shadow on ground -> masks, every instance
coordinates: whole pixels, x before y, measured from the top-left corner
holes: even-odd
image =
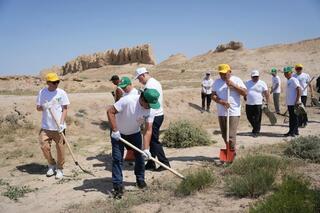
[[[193,108],[201,112],[202,112],[202,107],[196,104],[189,102],[188,105]]]
[[[284,134],[271,132],[260,132],[259,137],[257,139],[262,136],[263,137],[284,137]],[[250,132],[238,132],[237,135],[240,136],[252,136],[252,133]]]
[[[108,177],[106,178],[87,179],[84,180],[82,185],[72,188],[75,190],[80,190],[86,192],[102,192],[100,193],[111,195],[111,190],[113,189],[112,178]],[[123,185],[126,186],[133,186],[136,184],[133,182],[123,182]]]
[[[101,121],[92,121],[91,124],[99,126],[100,129],[103,130],[108,130],[112,129],[110,127],[110,123],[107,121],[99,120]]]
[[[16,166],[16,167],[19,171],[28,173],[29,174],[35,174],[39,175],[46,174],[47,168],[47,166],[45,165],[40,164],[36,163],[28,163],[30,164],[25,164]]]

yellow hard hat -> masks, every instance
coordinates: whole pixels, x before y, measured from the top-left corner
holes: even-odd
[[[296,63],[295,68],[303,68],[303,65],[301,64],[297,64]]]
[[[47,74],[46,77],[46,81],[52,82],[59,81],[60,80],[57,74],[53,72],[51,72]]]
[[[220,64],[218,67],[219,74],[220,73],[226,73],[230,70],[231,70],[230,66],[227,64]]]

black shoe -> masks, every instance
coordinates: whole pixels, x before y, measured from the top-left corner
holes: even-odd
[[[141,189],[148,187],[147,186],[146,182],[144,181],[137,181],[137,186]]]
[[[296,132],[295,135],[298,136],[299,136],[299,132]]]
[[[252,137],[257,138],[258,137],[258,133],[252,133]]]
[[[154,171],[156,168],[155,164],[150,163],[148,162],[145,166],[145,170],[149,170]]]
[[[295,137],[295,134],[291,133],[287,133],[282,136],[287,137],[291,136],[289,137]]]
[[[161,166],[159,167],[155,170],[155,171],[159,172],[167,170],[167,169]],[[166,165],[169,167],[170,169],[170,165]]]
[[[123,195],[123,186],[114,186],[113,197],[115,199],[121,199]]]

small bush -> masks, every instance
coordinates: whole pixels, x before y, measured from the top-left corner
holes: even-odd
[[[215,179],[215,177],[211,171],[207,169],[199,169],[198,171],[190,173],[190,174],[186,176],[186,179],[181,182],[178,186],[176,190],[176,195],[181,196],[186,196],[192,194],[193,192],[201,190],[208,186],[212,185],[214,183]]]
[[[289,144],[289,148],[288,146],[286,150],[285,148],[284,154],[291,157],[295,157],[307,160],[309,160],[314,163],[320,163],[320,137],[316,136],[307,136],[305,137],[299,137],[290,141]]]
[[[34,191],[34,189],[31,189],[27,186],[17,187],[19,186],[12,186],[8,185],[7,190],[7,191],[3,193],[3,195],[9,198],[9,199],[17,201],[18,199],[18,198],[22,197],[27,193]]]
[[[287,177],[280,186],[276,192],[265,200],[259,202],[250,208],[250,213],[267,213],[271,212],[276,213],[289,213],[293,212],[300,213],[298,212],[305,213],[309,213],[320,212],[320,193],[316,191],[309,189],[309,182],[301,178],[295,177]]]
[[[253,197],[257,197],[265,193],[270,190],[274,182],[279,169],[281,165],[280,164],[281,161],[278,158],[264,155],[254,155],[256,156],[249,155],[249,156],[236,160],[228,170],[230,170],[226,173],[230,175],[226,180],[227,193],[239,197],[247,197],[245,196]]]
[[[195,146],[208,145],[212,142],[209,137],[208,133],[200,127],[193,124],[189,121],[184,120],[174,123],[170,123],[168,130],[167,129],[163,138],[163,143],[168,147],[179,148],[183,148]]]

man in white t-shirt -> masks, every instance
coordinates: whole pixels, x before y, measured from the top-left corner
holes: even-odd
[[[278,114],[280,114],[280,102],[281,84],[281,80],[279,76],[277,74],[277,70],[276,68],[272,68],[271,70],[272,78],[272,86],[270,92],[270,94],[273,94],[273,99],[275,111]]]
[[[218,67],[220,78],[215,80],[212,89],[212,98],[217,104],[218,119],[223,139],[224,139],[225,143],[230,143],[231,149],[235,149],[236,141],[237,127],[239,122],[241,111],[241,101],[240,96],[247,96],[247,91],[245,85],[241,79],[231,74],[231,67],[227,64],[220,64]],[[229,110],[230,119],[229,128],[229,139],[226,138],[227,118],[227,110]],[[228,101],[227,97],[227,92],[228,86],[230,89],[230,96]]]
[[[246,112],[247,118],[253,128],[252,131],[252,136],[254,137],[258,137],[261,127],[262,110],[263,98],[264,96],[266,99],[266,103],[268,107],[269,99],[269,94],[267,84],[263,81],[259,79],[259,71],[254,69],[251,73],[251,80],[246,81],[245,85],[247,89],[247,96],[245,96],[246,104]]]
[[[309,83],[311,79],[308,73],[302,72],[303,68],[303,65],[301,64],[297,64],[295,65],[295,69],[296,73],[292,75],[298,80],[302,91],[301,96],[301,101],[304,106],[305,108],[306,106],[308,91],[308,83]],[[308,119],[307,115],[305,113],[305,116],[298,116],[298,119],[299,127],[304,127],[307,125]],[[310,94],[311,94],[311,98],[313,98],[313,89],[311,84],[309,84]]]
[[[294,136],[299,135],[298,128],[298,118],[294,111],[295,107],[302,103],[301,102],[300,96],[301,98],[301,87],[298,80],[292,76],[292,66],[288,66],[284,68],[284,75],[287,79],[286,98],[286,103],[288,108],[289,116],[289,129],[288,133],[284,134],[285,137],[291,136],[292,137],[296,137]]]
[[[136,177],[137,186],[140,188],[144,188],[147,186],[145,182],[145,171],[144,158],[149,159],[151,155],[149,150],[152,132],[152,124],[154,120],[154,109],[159,109],[160,105],[158,99],[160,95],[158,91],[154,89],[146,89],[139,95],[128,95],[123,97],[107,110],[107,114],[112,130],[111,136],[112,150],[112,181],[114,189],[114,198],[118,199],[122,197],[123,191],[123,179],[122,170],[123,164],[124,144],[120,141],[120,137],[126,140],[138,148],[143,149],[144,155],[141,154],[135,151],[135,164],[134,173]],[[139,126],[145,123],[146,129],[143,138],[143,145],[142,143],[142,139]]]
[[[115,91],[113,91],[111,92],[114,98],[115,102],[117,101],[123,96],[124,92],[119,86],[118,88],[119,82],[120,84],[120,79],[118,75],[113,75],[110,80],[115,86],[117,86]]]
[[[207,71],[205,76],[202,81],[201,85],[202,87],[201,91],[202,107],[202,113],[205,109],[205,103],[207,100],[206,108],[207,112],[210,112],[211,96],[212,90],[211,90],[213,83],[213,79],[210,78],[211,73],[209,72],[211,71]]]
[[[130,78],[125,76],[126,77],[122,77],[120,82],[119,82],[117,86],[123,91],[122,97],[129,95],[139,95],[139,91],[135,88],[132,85]],[[134,161],[135,159],[135,155],[134,151],[131,147],[127,146],[126,147],[127,151],[124,159],[127,161]]]
[[[39,135],[40,145],[45,158],[48,162],[48,170],[46,174],[48,177],[53,176],[56,172],[56,179],[63,179],[63,167],[65,160],[65,150],[64,145],[65,143],[60,133],[65,131],[66,126],[65,122],[67,115],[67,110],[70,103],[66,92],[58,87],[60,80],[56,73],[48,73],[46,76],[46,80],[48,87],[41,89],[38,95],[36,103],[37,107],[37,111],[42,111],[42,119],[41,130]],[[57,161],[52,157],[51,152],[51,144],[53,140],[56,144],[57,154]],[[49,111],[50,108],[60,125],[58,128]]]
[[[162,124],[164,119],[163,106],[163,94],[162,87],[160,83],[160,82],[153,78],[151,76],[145,67],[140,67],[142,68],[137,68],[136,71],[135,79],[138,79],[141,84],[144,85],[144,88],[149,88],[156,89],[160,94],[159,98],[160,108],[156,110],[155,111],[155,117],[152,128],[152,135],[150,147],[150,150],[152,157],[157,157],[159,161],[166,165],[170,168],[170,164],[168,159],[167,159],[161,143],[159,142],[159,138],[160,128]],[[147,170],[151,170],[162,171],[166,169],[164,168],[160,166],[160,167],[156,169],[156,166],[154,162],[149,160],[146,165],[145,167]]]

